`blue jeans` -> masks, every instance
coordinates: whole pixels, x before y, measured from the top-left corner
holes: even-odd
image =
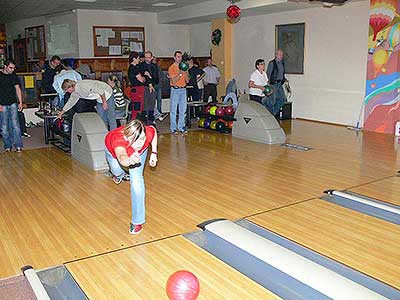
[[[273,93],[269,96],[263,98],[263,104],[271,113],[274,116],[278,114],[286,99],[285,93],[284,93],[282,84],[281,83],[278,83],[271,85]]]
[[[187,105],[187,98],[186,89],[184,88],[177,89],[173,88],[171,88],[170,103],[170,128],[171,132],[175,132],[176,130],[180,131],[184,131],[185,129],[185,120]],[[177,112],[179,109],[179,114],[178,125],[177,127],[176,120]]]
[[[132,216],[132,224],[136,225],[145,223],[145,187],[143,173],[144,168],[146,160],[148,149],[141,154],[140,158],[141,166],[135,168],[129,169],[130,179],[131,200]],[[125,175],[125,171],[119,163],[117,159],[112,156],[110,152],[106,148],[105,152],[107,161],[109,165],[111,173],[115,176],[119,178],[123,177]]]
[[[115,102],[114,97],[112,94],[111,96],[107,101],[108,108],[107,111],[104,110],[102,104],[97,102],[97,107],[96,105],[97,112],[100,116],[106,125],[106,127],[110,130],[117,128],[116,116],[115,109]]]
[[[1,133],[3,140],[4,145],[4,149],[12,149],[13,144],[17,148],[22,148],[23,144],[21,135],[21,131],[19,123],[18,112],[18,105],[19,104],[15,103],[10,105],[3,105],[2,108],[3,111],[0,113],[2,116],[1,129]]]

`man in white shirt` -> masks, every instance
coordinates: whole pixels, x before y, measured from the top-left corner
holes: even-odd
[[[205,72],[205,76],[203,80],[204,84],[204,96],[203,101],[208,102],[208,99],[210,95],[212,98],[212,102],[216,102],[217,100],[217,86],[219,83],[220,77],[221,75],[217,67],[213,65],[212,60],[211,58],[208,58],[207,63],[207,67],[202,70]]]
[[[65,79],[62,85],[62,89],[66,92],[70,93],[71,95],[67,102],[64,106],[61,112],[59,113],[58,118],[61,118],[64,113],[72,108],[78,101],[81,98],[89,100],[97,100],[97,112],[103,120],[106,125],[111,130],[117,128],[116,118],[115,113],[115,103],[113,94],[112,89],[107,83],[101,81],[95,80],[82,80],[77,82],[69,79]]]
[[[256,70],[251,74],[248,86],[250,87],[249,94],[250,100],[257,101],[255,102],[262,103],[262,99],[267,95],[264,94],[265,90],[265,87],[268,83],[268,79],[267,75],[265,71],[265,61],[262,59],[257,59],[255,63],[255,66]]]

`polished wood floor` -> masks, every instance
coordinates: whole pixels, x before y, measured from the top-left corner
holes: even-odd
[[[371,242],[370,228],[374,228],[372,233],[383,234],[382,227],[392,234],[383,236],[388,246],[387,253],[398,259],[398,248],[391,249],[398,241],[398,231],[385,223],[347,210],[316,199],[328,188],[356,190],[370,186],[369,193],[379,193],[377,197],[394,201],[398,187],[396,174],[400,167],[399,151],[394,147],[394,136],[350,131],[342,127],[297,120],[283,123],[289,142],[314,148],[306,152],[284,148],[278,145],[265,145],[211,132],[195,131],[184,137],[180,136],[162,135],[159,142],[159,166],[154,169],[147,167],[145,171],[147,218],[143,232],[136,237],[127,233],[130,219],[129,185],[125,183],[118,186],[102,174],[93,172],[58,150],[53,148],[27,151],[21,154],[0,154],[0,278],[19,273],[22,265],[30,264],[39,269],[64,263],[77,274],[77,280],[90,290],[96,289],[96,283],[102,280],[91,271],[108,264],[102,260],[105,256],[110,258],[109,267],[117,261],[111,256],[131,251],[135,257],[141,257],[140,268],[152,268],[153,260],[134,253],[143,253],[140,244],[154,242],[155,248],[169,245],[169,240],[180,241],[171,237],[195,230],[197,224],[209,219],[222,217],[234,220],[247,217],[264,225],[263,216],[277,215],[274,229],[305,245],[319,225],[327,230],[331,228],[330,215],[325,215],[314,229],[316,214],[327,209],[343,219],[354,217],[366,231],[365,238],[361,229],[347,245],[353,250],[342,251],[339,246],[331,249],[323,243],[330,235],[323,236],[318,251],[355,267],[397,287],[395,276],[400,275],[389,266],[390,258],[384,269],[370,260],[385,260],[384,255],[378,253],[381,249]],[[304,221],[307,229],[290,232],[278,227],[290,227],[286,222],[293,221],[292,209],[301,211],[305,217],[295,221]],[[351,245],[360,239],[364,242],[365,266],[362,262],[363,252],[355,253],[359,259],[353,259],[351,251],[363,250]],[[118,284],[109,287],[109,296],[118,288]],[[313,210],[314,218],[307,219],[308,209]],[[310,238],[317,250],[318,238]],[[117,295],[106,299],[126,299]],[[341,240],[338,233],[331,243]],[[386,181],[391,182],[380,186],[378,181]],[[114,268],[124,268],[122,264],[116,264]],[[121,287],[128,283],[121,279]],[[104,299],[97,295],[90,299]],[[186,244],[189,253],[193,248]]]
[[[368,184],[357,187],[349,190],[351,191],[371,197],[379,200],[400,206],[400,176],[394,176],[389,178],[381,180]]]

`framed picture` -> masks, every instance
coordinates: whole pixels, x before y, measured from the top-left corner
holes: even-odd
[[[284,52],[285,72],[288,74],[304,74],[304,45],[305,27],[305,23],[299,23],[295,24],[276,25],[275,32],[276,37],[275,41],[276,49],[282,49]]]

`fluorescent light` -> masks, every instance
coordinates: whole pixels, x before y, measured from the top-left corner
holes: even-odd
[[[74,0],[77,2],[95,2],[98,0]]]
[[[162,2],[158,3],[152,4],[153,7],[167,7],[176,5],[176,3],[169,3]]]

